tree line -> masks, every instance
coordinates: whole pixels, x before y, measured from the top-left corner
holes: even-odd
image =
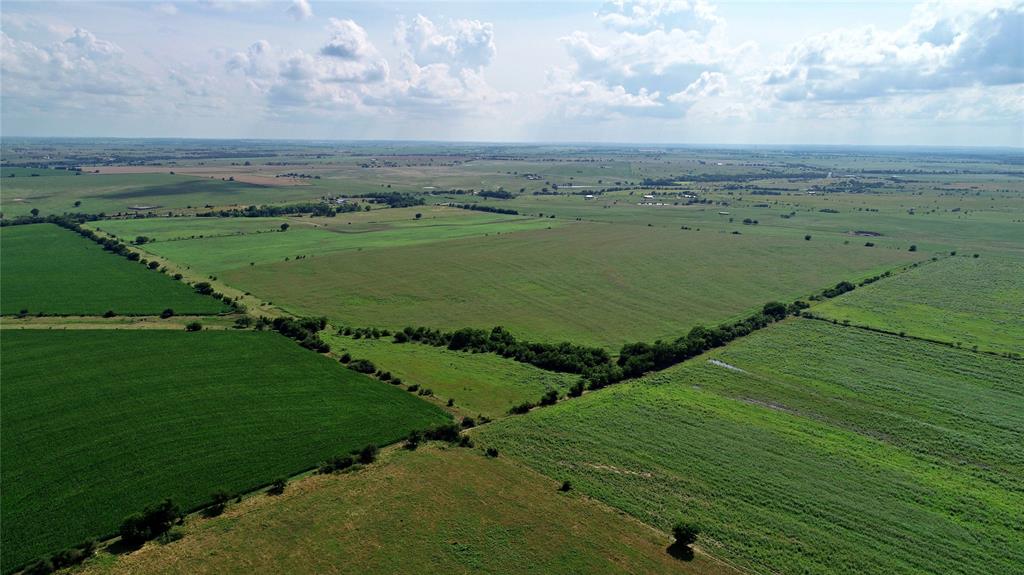
[[[518,210],[507,208],[501,208],[484,205],[474,204],[466,204],[448,203],[447,206],[466,210],[470,210],[509,215],[519,215]]]

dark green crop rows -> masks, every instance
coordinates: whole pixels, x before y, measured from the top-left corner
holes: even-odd
[[[189,286],[123,257],[104,251],[100,245],[51,223],[3,227],[0,236],[2,269],[0,273],[0,314],[11,315],[26,310],[31,314],[41,313],[49,315],[99,315],[109,311],[122,315],[155,315],[168,308],[179,314],[215,314],[229,310],[225,303],[195,293]]]
[[[92,537],[113,534],[122,518],[167,496],[186,509],[206,504],[214,491],[242,492],[270,482],[273,478],[310,468],[326,458],[374,443],[381,445],[395,441],[415,430],[448,420],[444,412],[403,391],[359,375],[276,334],[267,332],[72,331],[2,330],[2,440],[2,571],[7,572],[22,563]]]

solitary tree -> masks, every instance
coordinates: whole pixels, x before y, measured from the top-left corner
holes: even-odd
[[[282,223],[280,226],[280,230],[283,232],[288,230],[290,226],[286,221],[286,223]]]
[[[668,551],[672,556],[680,559],[689,560],[693,559],[693,550],[691,546],[695,543],[700,532],[700,528],[696,524],[685,522],[679,522],[672,528],[672,534],[674,539],[673,543],[669,546]]]
[[[39,214],[39,210],[36,208],[32,208],[30,211],[30,212],[33,217],[37,217]]]

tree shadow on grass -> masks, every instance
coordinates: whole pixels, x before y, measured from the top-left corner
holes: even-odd
[[[686,561],[692,561],[694,557],[694,552],[692,547],[676,542],[667,547],[666,552],[671,556],[679,560]]]
[[[129,542],[119,539],[109,544],[105,548],[107,552],[113,555],[125,555],[138,550],[143,546],[144,542],[137,543],[133,542]]]

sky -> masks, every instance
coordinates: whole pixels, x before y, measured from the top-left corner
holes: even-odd
[[[0,137],[27,136],[451,140],[497,142],[602,142],[767,145],[775,144],[1003,146],[1024,147],[1024,0],[846,2],[808,1],[617,0],[610,2],[360,2],[228,0],[145,2],[4,2],[0,6]]]

